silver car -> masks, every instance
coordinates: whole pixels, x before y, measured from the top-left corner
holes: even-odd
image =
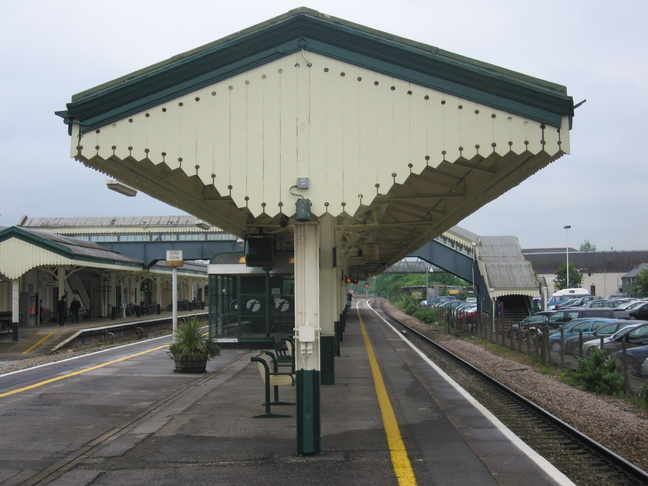
[[[625,341],[629,347],[640,346],[648,343],[648,321],[639,321],[641,322],[626,327],[618,331],[613,335],[608,337],[603,340],[603,349],[608,354],[618,351],[622,346],[622,341]],[[601,348],[601,342],[597,339],[583,343],[583,356],[590,356],[595,348]]]

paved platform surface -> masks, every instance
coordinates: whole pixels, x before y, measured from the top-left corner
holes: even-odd
[[[398,334],[382,324],[367,310],[350,312],[341,348],[341,355],[335,359],[335,384],[321,387],[322,454],[297,456],[295,406],[273,407],[273,412],[288,414],[288,418],[252,418],[263,411],[263,389],[256,365],[249,360],[258,350],[225,349],[210,364],[205,375],[181,375],[171,372],[169,360],[160,350],[58,382],[55,390],[28,391],[23,398],[17,394],[0,406],[20,408],[35,416],[29,423],[30,433],[9,427],[3,432],[22,444],[12,460],[13,451],[0,462],[18,469],[5,471],[3,484],[51,484],[64,486],[87,485],[285,485],[290,484],[329,485],[534,485],[570,484],[555,471],[531,460],[463,395],[415,353]],[[363,327],[379,362],[384,382],[416,480],[397,479],[393,459],[395,452],[388,442],[363,333]],[[107,423],[101,433],[89,439],[79,437],[91,427],[92,416]],[[13,482],[31,471],[49,464],[38,482]],[[295,395],[293,387],[280,387],[280,400],[294,401]],[[57,432],[55,441],[42,427],[47,417]],[[38,442],[38,447],[21,442],[20,433]],[[123,414],[132,408],[138,411],[126,421]],[[54,442],[68,450],[54,451]],[[47,408],[41,403],[48,396]]]

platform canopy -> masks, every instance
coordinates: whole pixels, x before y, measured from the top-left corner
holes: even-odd
[[[278,250],[291,250],[297,199],[309,199],[312,221],[329,215],[334,218],[336,258],[347,274],[361,278],[379,273],[569,151],[569,133],[574,104],[565,87],[468,58],[301,7],[253,27],[73,96],[65,111],[58,112],[70,129],[72,157],[106,175],[238,236],[261,232],[276,235]]]

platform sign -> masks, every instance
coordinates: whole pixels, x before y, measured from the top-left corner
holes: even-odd
[[[183,250],[166,250],[166,267],[179,267],[183,266]]]

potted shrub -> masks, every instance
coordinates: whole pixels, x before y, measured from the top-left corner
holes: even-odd
[[[206,370],[206,363],[212,357],[217,356],[220,352],[220,348],[217,344],[210,340],[204,326],[204,320],[197,317],[184,318],[179,322],[176,330],[174,343],[169,348],[169,353],[175,363],[175,372],[186,373],[204,373]]]

